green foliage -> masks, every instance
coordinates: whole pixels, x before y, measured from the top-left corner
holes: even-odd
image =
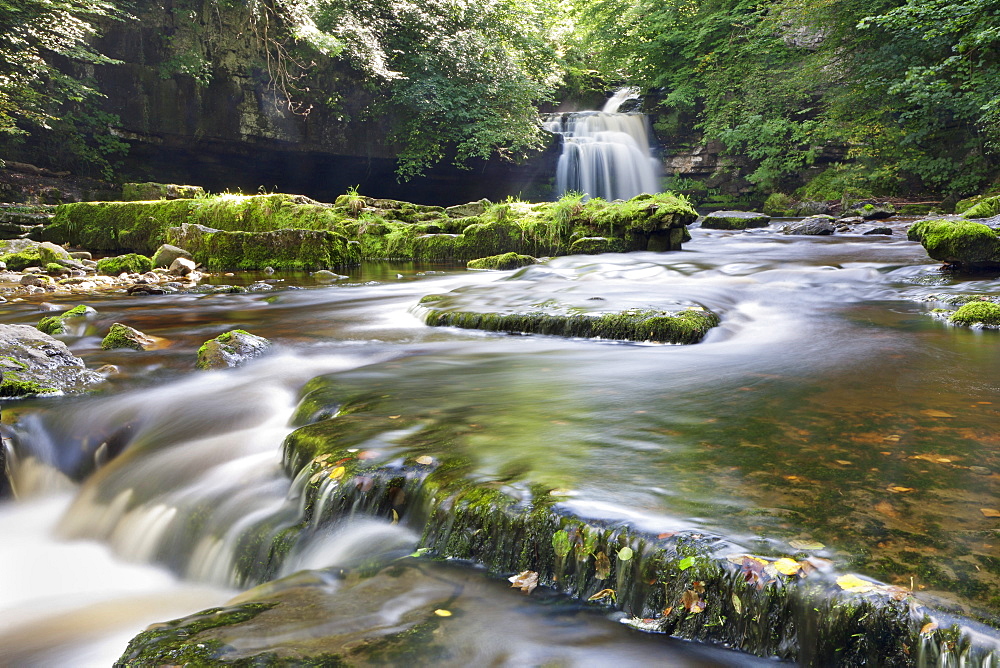
[[[763,212],[769,216],[780,217],[791,215],[790,208],[793,202],[791,197],[783,193],[776,192],[769,195],[763,206]]]
[[[898,180],[890,168],[874,169],[858,163],[842,164],[838,163],[823,171],[794,193],[800,200],[811,201],[841,200],[846,203],[855,200],[895,194]]]

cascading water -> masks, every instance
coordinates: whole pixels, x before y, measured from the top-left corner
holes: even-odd
[[[568,192],[579,192],[589,197],[600,197],[607,200],[628,199],[645,192],[652,193],[659,191],[659,161],[651,155],[646,115],[638,113],[618,113],[624,101],[638,97],[635,89],[623,88],[615,93],[606,103],[601,111],[568,112],[549,115],[543,125],[546,130],[561,135],[563,139],[563,150],[558,162],[556,181],[557,196],[561,196]]]

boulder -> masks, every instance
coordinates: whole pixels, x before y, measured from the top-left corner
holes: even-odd
[[[103,381],[103,377],[87,369],[83,361],[72,354],[64,343],[30,325],[0,325],[0,369],[4,373],[0,386],[0,397],[20,397],[82,391],[90,385]]]
[[[261,356],[271,347],[270,341],[262,337],[257,336],[240,329],[232,330],[206,342],[199,348],[196,366],[201,369],[216,369],[237,367],[254,358]]]
[[[949,317],[949,323],[965,326],[979,326],[991,328],[1000,328],[1000,305],[987,301],[972,301],[963,305]]]
[[[622,252],[626,250],[623,246],[622,240],[596,236],[589,236],[574,240],[569,249],[570,254],[597,254],[615,252]]]
[[[969,270],[995,269],[1000,266],[1000,232],[980,223],[967,220],[956,220],[938,219],[918,221],[908,229],[907,236],[909,240],[920,242],[931,258]]]
[[[75,325],[82,322],[82,320],[97,313],[95,309],[86,305],[81,304],[59,315],[45,317],[40,320],[36,326],[38,330],[50,335],[56,335],[67,334],[71,328]]]
[[[770,217],[764,213],[737,211],[719,211],[708,214],[702,222],[702,227],[709,229],[736,230],[764,227],[769,223]]]
[[[884,225],[860,225],[851,229],[851,233],[865,235],[893,235],[893,229]]]
[[[150,271],[153,266],[152,260],[147,256],[135,253],[105,258],[97,261],[97,272],[104,275],[117,276],[123,273],[133,274],[141,274]]]
[[[794,204],[791,208],[792,214],[796,216],[803,216],[824,215],[830,213],[831,205],[824,201],[816,201],[806,200]]]
[[[859,216],[866,220],[889,218],[896,215],[897,211],[891,203],[885,202],[880,203],[872,201],[857,202],[844,212],[848,216]]]
[[[188,251],[173,245],[167,244],[161,244],[151,258],[154,267],[170,267],[173,261],[178,258],[185,258],[190,260],[194,259]]]
[[[114,323],[106,336],[103,340],[101,346],[105,350],[125,348],[141,351],[153,349],[158,347],[159,340],[155,337],[147,335],[129,326],[119,323]]]
[[[962,214],[965,218],[974,219],[991,218],[1000,215],[1000,195],[996,196],[981,199]]]
[[[509,270],[538,263],[536,258],[526,255],[521,255],[513,252],[471,260],[467,262],[467,269],[484,270]]]
[[[189,275],[196,270],[196,264],[192,259],[184,257],[175,257],[169,266],[169,273],[180,276],[185,276]]]
[[[328,270],[319,270],[312,274],[313,278],[319,283],[332,283],[348,277]]]
[[[803,235],[830,235],[834,233],[834,217],[826,215],[817,215],[802,220],[784,227],[784,234]]]

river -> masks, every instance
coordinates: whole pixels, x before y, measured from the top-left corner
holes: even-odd
[[[918,244],[905,241],[905,221],[894,221],[894,236],[787,237],[773,227],[743,233],[694,229],[682,252],[562,257],[514,272],[469,272],[453,266],[382,263],[357,268],[335,285],[317,285],[305,274],[216,276],[213,282],[246,285],[265,277],[274,290],[234,294],[108,295],[81,300],[99,310],[87,331],[64,339],[91,368],[114,363],[121,371],[93,396],[7,402],[2,418],[17,433],[19,501],[0,502],[0,665],[109,665],[144,626],[224,603],[254,583],[233,579],[242,534],[262,521],[291,521],[299,511],[279,459],[302,385],[319,375],[345,397],[373,395],[395,415],[436,415],[468,426],[467,438],[428,447],[469,458],[475,480],[565,489],[565,508],[583,517],[626,521],[655,533],[690,529],[721,534],[760,554],[781,555],[790,540],[819,542],[836,567],[913,589],[921,600],[984,618],[1000,613],[1000,521],[981,510],[998,508],[1000,473],[1000,332],[954,328],[931,316],[933,294],[999,293],[998,277],[943,274]],[[369,630],[432,599],[426,592],[446,588],[463,620],[431,650],[415,648],[407,661],[445,665],[605,664],[754,665],[758,660],[737,653],[644,635],[613,622],[614,615],[540,591],[528,597],[470,565],[429,562],[398,583],[399,595],[367,622]],[[424,326],[410,311],[421,296],[459,289],[484,303],[540,303],[553,298],[606,300],[640,306],[692,301],[720,314],[723,323],[697,345],[677,346],[503,335]],[[292,553],[282,570],[348,568],[374,556],[392,559],[414,550],[419,536],[411,528],[356,516]],[[237,326],[277,343],[273,353],[235,371],[194,371],[195,352],[204,341]],[[100,338],[112,322],[123,322],[169,343],[157,351],[101,351]],[[0,304],[0,322],[33,324],[44,315],[37,301]],[[403,455],[395,433],[387,432],[363,445],[384,455]],[[350,597],[351,585],[336,583],[328,595]],[[107,443],[94,472],[94,448]]]

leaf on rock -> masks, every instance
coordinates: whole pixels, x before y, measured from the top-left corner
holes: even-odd
[[[524,571],[507,579],[512,583],[512,587],[521,589],[521,591],[527,594],[531,594],[538,585],[538,573],[533,571]]]
[[[587,599],[589,601],[593,601],[602,600],[608,598],[612,601],[616,601],[616,593],[613,589],[607,588],[599,591]]]
[[[449,617],[453,614],[451,611],[444,609],[436,609],[434,612],[435,615],[442,617]]]
[[[808,551],[813,550],[820,550],[825,548],[824,544],[816,541],[802,540],[790,540],[789,545],[793,548],[799,550],[804,550]]]
[[[677,532],[664,532],[657,535],[657,538],[662,540],[663,539],[669,538],[677,534],[675,533]]]
[[[328,477],[332,480],[336,480],[344,476],[346,470],[344,466],[338,466],[331,470]]]
[[[848,574],[837,578],[836,582],[841,588],[847,591],[859,593],[863,593],[871,591],[877,588],[873,583],[863,580],[852,574]]]
[[[788,558],[780,558],[771,564],[777,572],[790,576],[797,575],[801,567],[798,561]]]
[[[692,556],[688,556],[678,562],[678,570],[684,571],[693,566],[695,562],[695,558]]]
[[[568,533],[564,530],[559,530],[554,533],[552,537],[552,544],[556,554],[560,558],[565,558],[569,553],[571,548],[571,544]]]
[[[599,580],[604,580],[610,575],[610,561],[606,554],[602,551],[595,556],[595,577]]]
[[[682,603],[684,607],[688,612],[697,614],[705,610],[705,603],[697,592],[693,590],[687,590],[682,595]]]
[[[989,508],[981,508],[980,511],[985,517],[991,517],[995,518],[1000,517],[1000,510]]]

